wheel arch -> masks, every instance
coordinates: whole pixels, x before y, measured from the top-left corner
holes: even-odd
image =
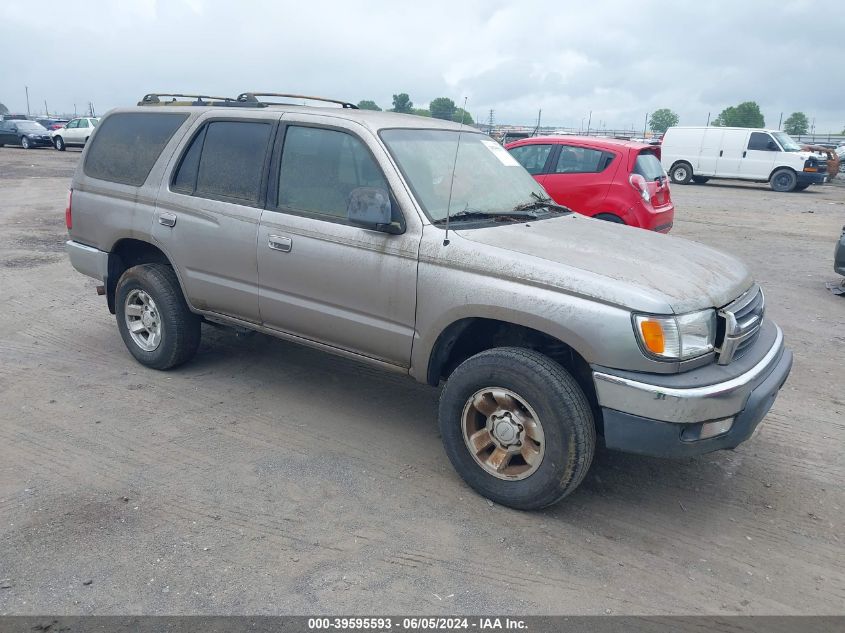
[[[796,169],[791,166],[787,165],[780,165],[773,168],[768,177],[766,181],[771,181],[771,177],[772,178],[776,172],[783,170],[788,170],[792,172],[796,177],[798,173]]]
[[[184,286],[178,270],[162,249],[149,242],[133,238],[121,238],[113,244],[109,251],[107,271],[105,282],[106,297],[109,310],[113,315],[115,311],[115,295],[118,282],[122,274],[131,267],[149,263],[158,263],[170,266],[174,271],[179,282],[183,295],[187,299]]]

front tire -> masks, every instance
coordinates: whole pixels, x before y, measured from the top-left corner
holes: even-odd
[[[794,191],[803,191],[807,189],[810,185],[811,184],[799,184],[795,187]]]
[[[54,144],[55,148],[59,151],[65,151],[66,147],[65,143],[62,137],[61,136],[58,136],[54,137]]]
[[[130,268],[122,274],[116,289],[115,304],[118,329],[128,350],[141,364],[155,369],[164,370],[180,365],[194,356],[201,340],[201,318],[190,311],[184,298],[177,278],[172,268],[163,264],[144,264]]]
[[[523,510],[533,510],[551,505],[572,492],[580,483],[588,471],[595,449],[595,427],[591,409],[585,395],[572,376],[560,365],[544,355],[532,350],[505,347],[488,350],[468,359],[451,374],[441,395],[439,409],[439,427],[446,452],[453,466],[465,481],[481,495],[502,505]]]
[[[704,184],[708,182],[710,178],[709,177],[697,176],[692,176],[692,181],[697,184]]]
[[[797,175],[792,169],[786,168],[782,168],[775,171],[770,178],[770,185],[771,189],[777,192],[790,192],[796,189],[797,183]]]
[[[24,137],[21,137],[21,145],[23,149],[28,150],[32,148],[32,144],[26,136],[22,136]]]
[[[670,173],[670,177],[673,183],[678,184],[687,184],[693,179],[693,170],[691,165],[686,162],[679,162],[672,166]]]

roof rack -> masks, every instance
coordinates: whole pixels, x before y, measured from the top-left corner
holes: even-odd
[[[207,95],[172,93],[150,93],[145,95],[138,103],[139,106],[152,105],[191,105],[196,106],[219,105],[237,105],[237,100],[227,97],[216,97]],[[190,103],[182,101],[177,101],[176,97],[194,99]],[[163,101],[160,97],[172,97],[172,101]]]
[[[237,101],[241,103],[259,103],[265,105],[290,105],[270,102],[260,101],[257,97],[280,97],[294,99],[301,99],[331,103],[340,105],[344,108],[351,109],[359,109],[356,105],[345,101],[328,98],[313,96],[295,94],[266,92],[268,93],[252,92],[246,92],[241,94],[237,97]]]

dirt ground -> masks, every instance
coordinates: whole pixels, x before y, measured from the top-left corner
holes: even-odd
[[[0,614],[106,614],[448,613],[549,614],[842,614],[845,603],[845,457],[845,298],[830,295],[823,282],[833,280],[832,251],[845,219],[845,187],[831,185],[796,194],[775,194],[763,185],[713,184],[672,188],[677,210],[674,233],[724,249],[747,260],[767,294],[768,315],[780,324],[796,357],[792,375],[757,435],[738,449],[675,462],[599,451],[586,481],[569,499],[542,513],[522,513],[493,505],[464,486],[446,459],[435,427],[438,390],[289,343],[207,327],[197,360],[177,370],[163,373],[143,368],[129,356],[94,282],[74,272],[63,252],[65,201],[69,178],[81,153],[0,148]]]

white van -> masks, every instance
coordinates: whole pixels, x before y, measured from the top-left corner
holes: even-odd
[[[769,182],[772,189],[779,192],[800,191],[815,183],[820,184],[827,181],[827,165],[826,160],[810,152],[801,151],[800,146],[786,133],[776,130],[722,127],[671,127],[666,131],[661,148],[661,162],[674,183],[685,184],[690,182],[705,183],[711,178],[741,179],[757,182]]]

